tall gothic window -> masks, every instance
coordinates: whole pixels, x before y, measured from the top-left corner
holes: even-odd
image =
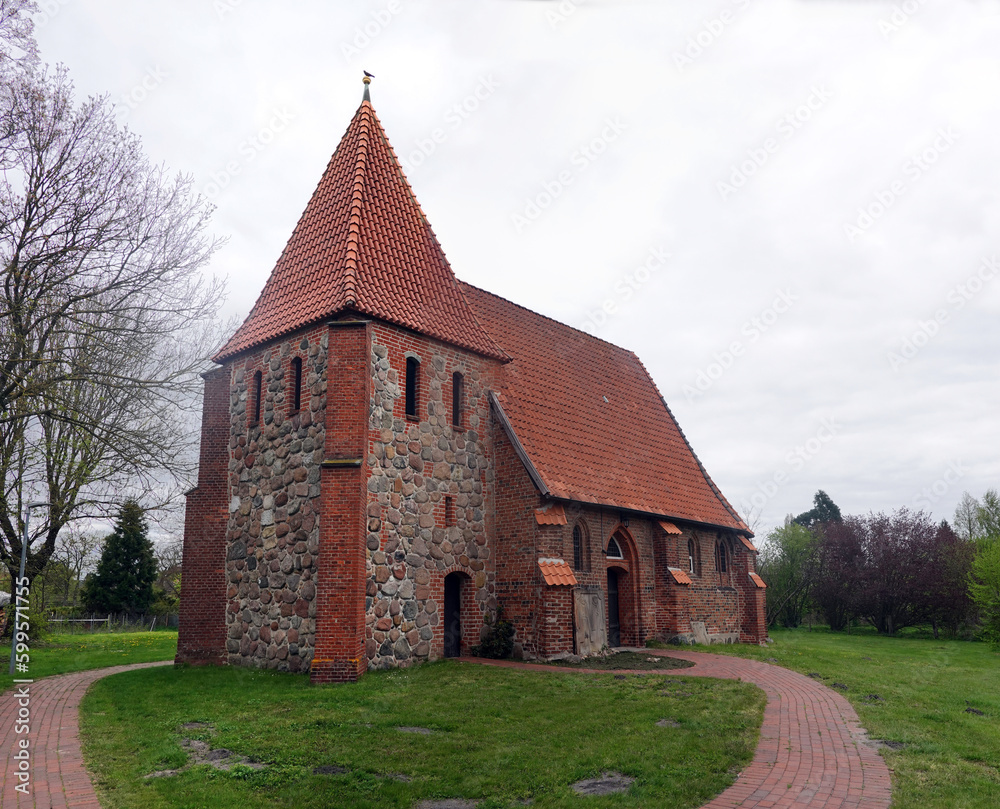
[[[251,425],[256,425],[260,423],[262,400],[262,371],[257,371],[254,375],[253,380],[252,395],[253,399],[252,404],[252,412],[251,410],[252,420]]]
[[[452,425],[457,428],[462,428],[462,405],[464,394],[464,376],[460,373],[456,371],[453,375],[453,382],[452,391],[453,395],[452,410]]]
[[[297,413],[301,407],[302,377],[302,361],[301,357],[296,357],[292,359],[291,367],[292,377],[291,384],[290,399],[291,413]]]
[[[719,573],[727,573],[727,549],[724,540],[718,540],[716,547],[716,565]]]
[[[696,575],[696,553],[695,544],[693,539],[689,539],[687,544],[688,548],[689,573],[692,575]]]
[[[406,361],[405,402],[405,414],[407,417],[416,418],[417,414],[419,397],[419,370],[420,364],[418,359],[414,357],[408,357]]]

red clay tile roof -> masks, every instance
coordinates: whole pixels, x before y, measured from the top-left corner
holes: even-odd
[[[757,587],[764,590],[767,586],[761,577],[756,573],[750,571],[749,576],[753,582]]]
[[[749,539],[741,535],[740,534],[739,538],[743,545],[749,550],[756,553],[758,549],[757,549]]]
[[[536,523],[539,525],[567,525],[567,520],[563,506],[559,504],[549,504],[534,510]]]
[[[475,320],[442,250],[401,169],[370,102],[365,99],[357,111],[249,316],[215,358],[217,362],[340,312],[353,311],[394,323],[486,356],[504,358],[503,353]]]
[[[668,569],[676,583],[683,585],[688,585],[692,584],[692,580],[690,578],[688,573],[681,569],[670,567]]]
[[[659,524],[662,530],[668,535],[681,535],[682,531],[679,529],[672,523],[664,521],[660,521]]]
[[[561,559],[539,559],[538,564],[546,584],[551,586],[560,585],[577,585],[577,580],[568,563]]]
[[[501,422],[506,419],[528,461],[530,471],[544,495],[750,532],[704,470],[645,368],[634,353],[523,308],[492,294],[464,283],[460,284],[480,323],[513,360],[500,368],[496,396]]]

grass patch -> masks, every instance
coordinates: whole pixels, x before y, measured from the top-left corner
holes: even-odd
[[[31,642],[28,674],[16,674],[19,678],[29,677],[35,679],[52,675],[133,663],[149,662],[173,659],[177,651],[177,630],[161,630],[152,632],[76,634],[53,634],[44,642]],[[11,687],[13,678],[7,674],[10,656],[10,645],[0,647],[2,671],[0,678],[0,691]]]
[[[912,633],[911,637],[889,638],[870,632],[834,633],[824,629],[770,630],[775,643],[768,648],[748,646],[713,646],[709,651],[773,662],[806,674],[819,675],[816,679],[830,687],[834,685],[852,704],[872,739],[886,740],[902,748],[882,750],[888,766],[893,770],[893,809],[995,809],[1000,786],[1000,653],[986,644],[954,640],[935,640]],[[983,712],[983,716],[967,711],[967,707]]]
[[[403,670],[373,673],[351,686],[311,686],[305,677],[231,668],[157,669],[126,673],[96,682],[85,698],[81,720],[85,756],[106,808],[159,809],[299,807],[309,809],[336,807],[409,809],[418,800],[440,798],[480,799],[480,809],[516,806],[530,798],[534,807],[698,807],[726,787],[752,758],[765,703],[761,690],[738,682],[644,675],[537,673],[444,661]],[[200,764],[171,777],[145,779],[148,773],[185,766],[184,739],[197,739],[267,765],[262,771],[241,765],[224,772]],[[637,779],[627,794],[604,798],[582,797],[571,792],[570,783],[612,770]],[[656,726],[664,717],[677,721],[675,726]]]

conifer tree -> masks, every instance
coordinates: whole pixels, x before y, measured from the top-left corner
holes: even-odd
[[[134,613],[145,612],[154,600],[153,584],[156,579],[157,569],[152,544],[147,536],[147,526],[142,509],[135,500],[125,501],[119,513],[113,533],[106,538],[96,572],[88,577],[84,588],[83,599],[87,609],[94,612],[125,612]]]

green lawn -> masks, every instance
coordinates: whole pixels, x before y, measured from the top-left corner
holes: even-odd
[[[17,677],[37,679],[45,676],[125,664],[166,660],[172,660],[176,654],[177,630],[161,630],[152,632],[77,634],[53,634],[44,642],[33,642],[30,647],[29,672],[14,675]],[[13,678],[8,675],[10,654],[10,645],[0,647],[0,671],[0,691],[10,687]]]
[[[520,806],[530,797],[533,807],[697,807],[726,787],[753,756],[764,704],[762,691],[745,683],[682,678],[683,670],[647,675],[536,673],[445,661],[403,670],[374,673],[349,686],[311,686],[304,676],[229,668],[154,669],[117,675],[97,682],[84,700],[82,722],[85,756],[106,808],[159,809],[298,807],[304,809],[409,807],[428,797],[481,799],[480,809]],[[268,764],[258,772],[241,765],[226,773],[201,764],[173,776],[144,779],[151,772],[182,767],[188,759],[180,743],[194,738]],[[572,782],[605,772],[616,771],[637,778],[628,794],[610,797],[579,797],[569,789]],[[343,768],[341,773],[313,774],[316,767]],[[423,728],[432,733],[400,732],[399,727]],[[184,729],[187,722],[211,725]]]
[[[985,643],[936,639],[911,632],[908,637],[882,638],[870,631],[848,634],[817,630],[771,630],[774,643],[768,648],[745,646],[712,647],[711,651],[764,660],[774,658],[780,665],[808,674],[820,674],[825,685],[837,683],[847,686],[845,693],[871,737],[904,744],[903,749],[882,751],[888,765],[893,771],[893,809],[995,809],[1000,803],[1000,653]],[[983,716],[965,711],[970,707],[983,712]]]

